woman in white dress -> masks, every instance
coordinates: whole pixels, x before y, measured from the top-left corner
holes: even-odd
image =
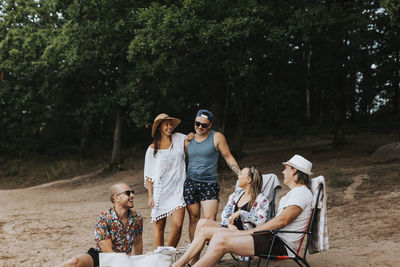
[[[173,131],[181,121],[162,112],[155,119],[152,128],[152,133],[153,141],[146,151],[144,171],[144,180],[145,186],[148,190],[148,205],[151,210],[151,221],[155,222],[154,243],[155,249],[159,246],[164,246],[164,233],[166,222],[166,217],[172,214],[171,221],[171,233],[167,245],[176,247],[181,237],[182,227],[185,211],[184,207],[186,206],[183,196],[183,188],[186,177],[185,155],[184,146],[186,139],[186,135],[179,133],[172,133]]]

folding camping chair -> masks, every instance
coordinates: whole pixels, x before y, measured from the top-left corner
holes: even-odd
[[[317,187],[316,192],[314,192],[313,202],[313,206],[309,221],[305,231],[294,231],[276,230],[264,231],[266,232],[270,232],[273,236],[270,248],[269,253],[265,255],[261,255],[257,266],[260,266],[261,261],[262,257],[268,259],[265,266],[267,267],[271,259],[282,260],[289,259],[293,260],[300,266],[310,266],[306,259],[307,251],[311,241],[312,237],[313,229],[313,225],[316,220],[316,214],[320,208],[319,203],[321,201],[321,197],[327,197],[320,194],[323,190],[323,183],[319,183]],[[293,255],[291,256],[271,255],[272,248],[276,239],[277,233],[283,233],[304,234],[300,242],[300,245],[297,251],[295,251],[287,244],[282,240],[284,245]],[[303,242],[305,236],[307,237],[306,243],[303,255],[301,255],[301,245]],[[312,179],[316,181],[316,178]]]
[[[276,197],[280,189],[282,188],[278,179],[276,175],[274,174],[263,174],[262,176],[263,180],[263,184],[261,192],[262,192],[266,195],[268,200],[270,201],[268,211],[267,209],[266,214],[267,220],[269,220],[275,216],[276,212]],[[250,263],[249,257],[241,257],[237,258],[232,254],[231,254],[233,258],[237,261],[242,260],[244,259]],[[235,186],[235,190],[240,190],[240,189],[237,182]]]

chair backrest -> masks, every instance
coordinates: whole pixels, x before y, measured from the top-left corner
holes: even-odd
[[[276,207],[277,197],[278,193],[282,187],[281,186],[279,181],[276,175],[274,174],[264,174],[262,175],[263,179],[263,183],[262,192],[269,197],[267,197],[270,202],[269,207],[268,216],[268,220],[274,217],[275,217],[276,211]]]
[[[279,180],[275,174],[263,174],[262,176],[263,180],[263,184],[261,192],[265,195],[267,196],[267,198],[270,202],[267,216],[268,220],[274,217],[276,212],[276,200],[278,193],[281,188],[281,186]],[[235,186],[235,191],[241,189],[238,185],[238,180]]]
[[[306,228],[305,232],[300,240],[300,245],[297,251],[297,255],[299,254],[301,249],[304,238],[307,234],[308,237],[308,233],[311,228],[312,230],[312,220],[315,208],[312,208],[309,218]],[[307,244],[306,247],[307,249]],[[307,240],[308,242],[308,239]]]
[[[316,179],[315,177],[312,182],[317,182],[317,184],[312,186],[313,192],[313,201],[312,212],[306,229],[306,233],[303,237],[301,241],[301,244],[304,238],[304,236],[307,235],[307,239],[303,257],[304,258],[306,257],[307,249],[310,244],[313,227],[313,223],[314,224],[316,220],[316,215],[317,211],[321,208],[319,205],[321,201],[322,193],[324,185],[324,183],[315,181],[317,180]],[[300,251],[301,245],[300,245],[299,250],[297,251],[297,255]]]

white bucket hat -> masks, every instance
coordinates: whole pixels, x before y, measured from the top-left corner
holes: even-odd
[[[299,155],[295,154],[290,160],[286,162],[282,162],[282,164],[291,166],[291,167],[295,168],[300,171],[303,172],[308,175],[312,175],[313,174],[311,171],[312,167],[312,163],[303,157]]]

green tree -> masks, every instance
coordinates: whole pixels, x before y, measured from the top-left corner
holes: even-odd
[[[47,48],[45,56],[48,61],[53,63],[60,68],[60,74],[63,78],[63,82],[70,81],[78,90],[74,93],[75,97],[82,96],[80,105],[76,108],[81,116],[81,148],[84,149],[90,133],[89,129],[94,120],[98,120],[112,110],[115,119],[114,123],[113,146],[110,164],[116,165],[122,162],[121,154],[122,134],[128,103],[127,93],[130,89],[129,73],[133,65],[126,60],[128,46],[134,35],[136,19],[136,10],[144,5],[145,1],[77,1],[71,1],[65,9],[63,14],[67,19],[60,33]]]
[[[1,1],[0,38],[0,70],[2,74],[2,79],[0,83],[0,105],[1,113],[0,122],[3,129],[3,143],[8,149],[27,150],[41,150],[46,143],[47,126],[54,116],[53,110],[46,93],[42,88],[45,78],[45,72],[40,63],[41,56],[46,46],[55,34],[55,28],[61,23],[53,10],[45,1],[23,0]]]
[[[136,71],[140,79],[147,88],[162,88],[161,93],[168,96],[172,92],[179,92],[186,105],[182,105],[182,109],[199,106],[212,108],[222,120],[219,127],[224,130],[228,119],[233,119],[232,124],[236,125],[233,150],[236,154],[240,154],[244,131],[246,127],[247,115],[252,108],[251,102],[260,95],[263,82],[266,77],[258,68],[265,60],[265,50],[274,45],[277,38],[283,31],[277,20],[270,21],[273,6],[261,5],[258,1],[221,1],[177,1],[170,4],[153,4],[148,8],[140,10],[139,16],[141,28],[137,29],[135,38],[132,42],[130,48],[130,60],[136,60]]]

